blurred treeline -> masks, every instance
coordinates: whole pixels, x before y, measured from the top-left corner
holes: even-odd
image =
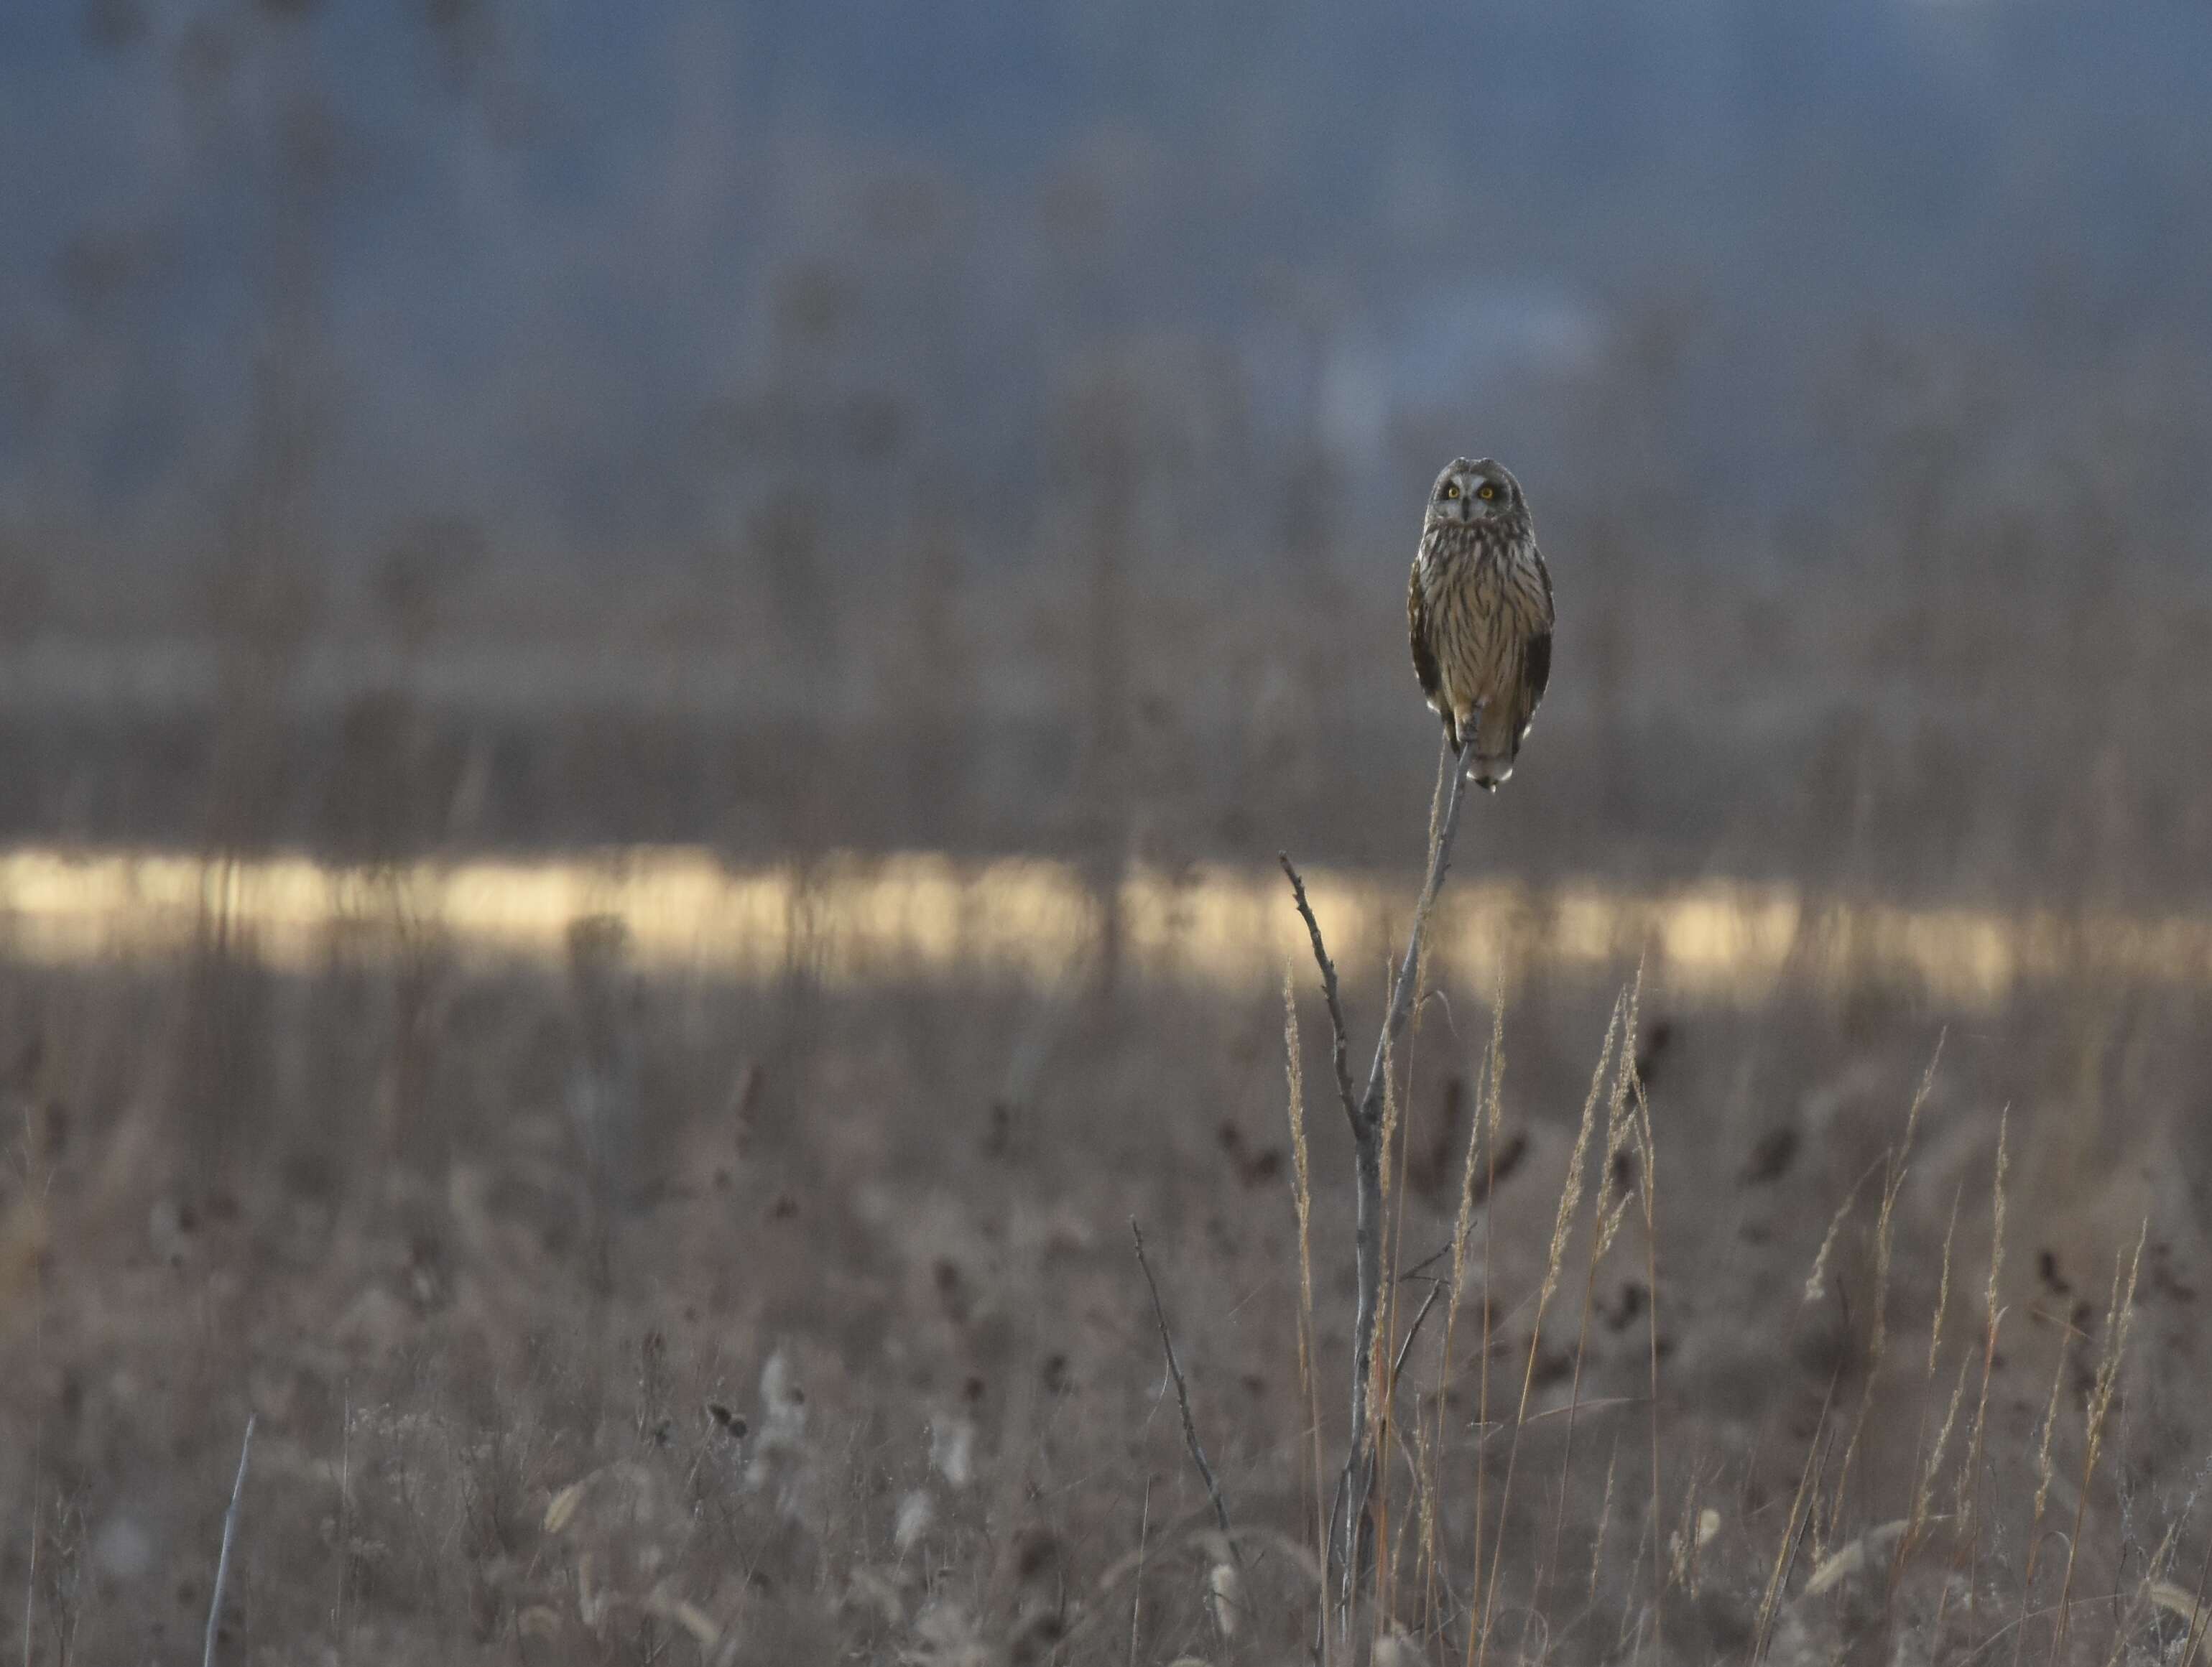
[[[1504,457],[1528,484],[1561,591],[1559,672],[1522,776],[1483,814],[1480,859],[1540,876],[1752,875],[1911,894],[2162,904],[2212,872],[2212,326],[2200,285],[2212,262],[2212,14],[2180,7],[1706,3],[1258,7],[661,3],[624,14],[461,0],[375,9],[301,0],[90,0],[0,21],[0,837],[301,846],[368,861],[471,847],[703,840],[746,859],[847,847],[1061,851],[1099,859],[1407,861],[1434,746],[1405,664],[1400,597],[1422,487],[1455,452]]]

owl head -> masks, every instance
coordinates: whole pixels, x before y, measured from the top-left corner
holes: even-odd
[[[1448,464],[1437,478],[1426,509],[1425,520],[1430,524],[1457,523],[1466,524],[1526,514],[1526,502],[1517,482],[1505,468],[1493,460],[1458,458]]]

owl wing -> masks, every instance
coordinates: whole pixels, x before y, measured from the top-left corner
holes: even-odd
[[[1551,670],[1554,609],[1552,585],[1547,569],[1540,553],[1531,550],[1534,564],[1541,588],[1541,609],[1523,648],[1520,731],[1524,736],[1547,687]]]
[[[1522,705],[1523,733],[1533,717],[1547,686],[1551,666],[1553,638],[1551,631],[1547,630],[1530,637],[1524,652]]]
[[[1412,658],[1418,681],[1431,706],[1440,712],[1443,711],[1440,668],[1431,644],[1426,605],[1417,561],[1409,575],[1407,609]]]

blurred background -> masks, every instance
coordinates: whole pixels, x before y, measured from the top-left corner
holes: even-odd
[[[616,20],[592,7],[94,0],[15,9],[0,25],[1,829],[19,839],[166,841],[206,834],[337,852],[685,840],[753,858],[832,846],[1266,858],[1293,828],[1309,856],[1394,865],[1432,751],[1400,638],[1420,493],[1446,457],[1493,453],[1523,476],[1560,591],[1559,673],[1521,791],[1488,809],[1485,860],[1543,872],[1753,872],[2010,898],[2062,886],[2192,888],[2212,864],[2205,722],[2212,258],[2212,20],[2201,7],[1971,3],[1387,6],[641,5]]]
[[[1361,1028],[1419,867],[1437,740],[1409,668],[1402,600],[1425,487],[1455,453],[1504,459],[1528,488],[1560,613],[1552,689],[1511,785],[1473,806],[1406,1088],[1395,1228],[1409,1264],[1453,1231],[1470,1132],[1488,1106],[1480,1351],[1554,1411],[1656,1403],[1647,1471],[1639,1423],[1534,1422],[1507,1591],[1565,1659],[1638,1658],[1658,1614],[1675,1660],[1755,1659],[1766,1583],[1927,1500],[1952,1355],[1988,1362],[1992,1537],[1960,1603],[1899,1551],[1880,1613],[1798,1606],[1778,1661],[1885,1660],[1893,1620],[1944,1646],[1979,1603],[2054,1600],[2021,1482],[2040,1431],[2094,1593],[2191,1556],[2206,1425],[2196,1294],[2212,1271],[2212,7],[2046,0],[54,0],[0,7],[0,1630],[35,1661],[184,1659],[195,1650],[245,1415],[261,1418],[236,1579],[217,1615],[228,1658],[800,1661],[1291,1660],[1314,1613],[1297,1561],[1340,1441],[1351,1214],[1313,976],[1273,858],[1305,862]],[[1644,967],[1626,1034],[1668,1176],[1655,1248],[1574,1237],[1583,1332],[1570,1345],[1530,1310],[1609,1003]],[[1241,1644],[1207,1605],[1206,1501],[1182,1455],[1126,1233],[1144,1221],[1204,1429],[1241,1524],[1273,1537]],[[1407,1488],[1497,1449],[1465,1320],[1412,1356],[1439,1444]],[[1311,1083],[1316,1396],[1304,1379],[1284,1068],[1286,956]],[[2142,1312],[2115,1428],[2090,1437],[2087,1337],[2136,1234]],[[1401,1621],[1458,1661],[1468,1596],[1447,1576]],[[2008,1328],[1941,1321],[1954,1252]],[[1626,1150],[1595,1155],[1594,1209],[1656,1184]],[[1453,1484],[1435,1532],[1465,1567],[1479,1489]],[[1512,1066],[1486,1100],[1491,1003],[1503,996]],[[1917,1137],[1905,1110],[1943,1037]]]

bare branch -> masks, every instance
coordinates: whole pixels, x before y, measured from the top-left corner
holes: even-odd
[[[1221,1532],[1227,1537],[1231,1532],[1230,1518],[1218,1480],[1205,1454],[1195,1426],[1184,1375],[1179,1362],[1156,1280],[1146,1256],[1140,1229],[1133,1215],[1130,1223],[1136,1255],[1147,1282],[1167,1363],[1177,1395],[1186,1444],[1206,1487]]]
[[[1405,1337],[1391,1371],[1389,1383],[1394,1390],[1419,1332],[1421,1326],[1449,1282],[1437,1280],[1431,1282],[1430,1289]]]
[[[1350,1074],[1348,1053],[1348,1028],[1342,1005],[1337,971],[1324,946],[1322,932],[1308,900],[1301,875],[1285,852],[1279,852],[1279,860],[1291,886],[1296,906],[1308,929],[1314,955],[1321,973],[1331,1025],[1333,1063],[1340,1100],[1356,1139],[1361,1138],[1361,1128]]]
[[[1391,1061],[1415,1006],[1422,971],[1425,933],[1447,871],[1466,797],[1474,746],[1472,732],[1456,755],[1447,744],[1440,752],[1427,873],[1413,913],[1364,1094],[1354,1101],[1346,1056],[1347,1034],[1336,973],[1296,870],[1284,855],[1282,863],[1321,968],[1333,1027],[1336,1070],[1353,1137],[1356,1189],[1355,1246],[1358,1286],[1354,1325],[1350,1452],[1339,1485],[1347,1501],[1336,1544],[1341,1556],[1346,1598],[1356,1585],[1365,1553],[1364,1510],[1374,1474],[1370,1390],[1379,1318],[1382,1258],[1383,1178],[1382,1173],[1382,1115]]]
[[[1382,1240],[1382,1120],[1387,1076],[1396,1046],[1413,1010],[1422,965],[1425,931],[1445,874],[1464,803],[1468,771],[1473,761],[1473,734],[1456,758],[1447,746],[1439,752],[1439,791],[1443,806],[1431,849],[1428,872],[1415,910],[1366,1088],[1354,1119],[1357,1189],[1355,1232],[1358,1282],[1352,1404],[1352,1448],[1348,1461],[1355,1505],[1347,1522],[1346,1573],[1358,1567],[1357,1543],[1373,1472],[1369,1394],[1381,1307]]]
[[[214,1667],[220,1617],[238,1523],[257,1415],[248,1415],[233,1494],[225,1516],[217,1567],[204,1634],[203,1667]]]
[[[1417,904],[1383,1029],[1378,1041],[1364,1094],[1359,1104],[1359,1118],[1365,1125],[1380,1129],[1386,1064],[1411,1015],[1415,997],[1425,929],[1449,868],[1451,852],[1465,803],[1468,773],[1474,759],[1472,736],[1455,761],[1448,748],[1440,758],[1440,770],[1450,769],[1443,815],[1431,849],[1424,888]]]

